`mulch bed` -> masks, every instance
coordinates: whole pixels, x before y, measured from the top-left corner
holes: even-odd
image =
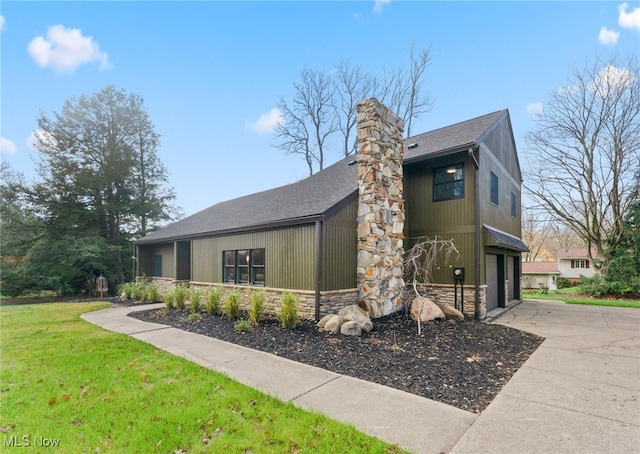
[[[240,334],[235,331],[233,321],[203,313],[199,321],[188,321],[189,312],[174,310],[166,315],[162,309],[130,313],[132,317],[149,322],[160,323],[276,355],[345,375],[380,384],[477,413],[482,412],[514,374],[542,342],[543,338],[507,327],[468,319],[462,322],[438,320],[422,324],[422,334],[418,336],[416,322],[404,319],[396,314],[373,320],[375,330],[360,337],[329,334],[318,330],[313,321],[306,320],[292,330],[283,329],[275,318],[268,316],[248,333]]]

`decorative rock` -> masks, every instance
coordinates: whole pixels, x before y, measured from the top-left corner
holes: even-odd
[[[353,305],[342,308],[337,314],[342,317],[345,321],[351,321],[356,322],[361,330],[366,332],[370,332],[373,328],[373,324],[370,318],[356,305]]]
[[[344,318],[338,315],[333,314],[329,318],[324,325],[324,331],[329,332],[333,334],[337,334],[340,330],[341,326],[344,322]]]
[[[438,305],[428,298],[424,297],[417,297],[412,300],[410,313],[413,320],[417,320],[424,322],[436,319],[444,319],[445,315]]]
[[[328,314],[323,317],[320,320],[317,324],[317,327],[322,330],[325,327],[326,323],[334,314]]]
[[[362,330],[358,322],[354,321],[347,321],[341,325],[340,330],[341,334],[351,336],[359,336],[362,334]]]
[[[464,321],[464,315],[462,312],[447,304],[441,304],[436,302],[435,304],[441,309],[447,319],[458,321]]]

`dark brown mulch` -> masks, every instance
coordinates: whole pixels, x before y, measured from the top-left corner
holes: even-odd
[[[358,338],[319,332],[313,321],[304,321],[292,330],[282,329],[275,318],[268,317],[246,334],[235,333],[234,322],[223,318],[202,313],[199,321],[188,322],[189,312],[173,310],[166,316],[162,310],[132,312],[130,316],[146,321],[165,324],[269,353],[345,375],[381,384],[476,413],[483,411],[513,375],[542,342],[543,338],[507,327],[468,319],[463,322],[438,320],[422,324],[422,334],[418,336],[416,322],[404,319],[397,314],[373,320],[375,330]]]

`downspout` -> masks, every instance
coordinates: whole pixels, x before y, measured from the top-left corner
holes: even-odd
[[[480,252],[481,230],[479,211],[480,202],[479,193],[479,163],[475,153],[478,149],[478,147],[468,149],[469,158],[473,161],[475,170],[474,181],[474,221],[475,225],[474,230],[474,280],[475,284],[474,293],[474,316],[475,320],[481,320],[480,307]]]
[[[322,262],[322,219],[320,219],[315,221],[315,247],[316,251],[315,278],[315,320],[320,321],[320,299],[321,295],[320,292],[322,273],[321,274]]]

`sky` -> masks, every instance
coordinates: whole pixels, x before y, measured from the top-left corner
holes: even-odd
[[[273,128],[281,119],[277,106],[279,98],[290,100],[302,67],[331,72],[342,60],[382,76],[382,69],[408,65],[411,46],[420,49],[431,46],[431,66],[427,69],[424,86],[434,98],[434,108],[413,124],[411,133],[418,134],[503,109],[509,110],[522,166],[526,164],[525,132],[534,127],[533,119],[553,91],[566,82],[572,69],[615,54],[625,57],[640,54],[640,2],[514,1],[441,2],[388,0],[368,1],[233,1],[37,2],[4,0],[0,4],[0,158],[32,180],[38,155],[31,142],[40,112],[48,116],[60,111],[66,100],[95,93],[109,85],[141,97],[161,142],[157,153],[169,172],[169,184],[177,193],[176,203],[187,216],[221,201],[295,182],[309,175],[302,157],[285,155],[274,146]],[[330,143],[327,159],[331,164],[340,158],[339,142]]]

